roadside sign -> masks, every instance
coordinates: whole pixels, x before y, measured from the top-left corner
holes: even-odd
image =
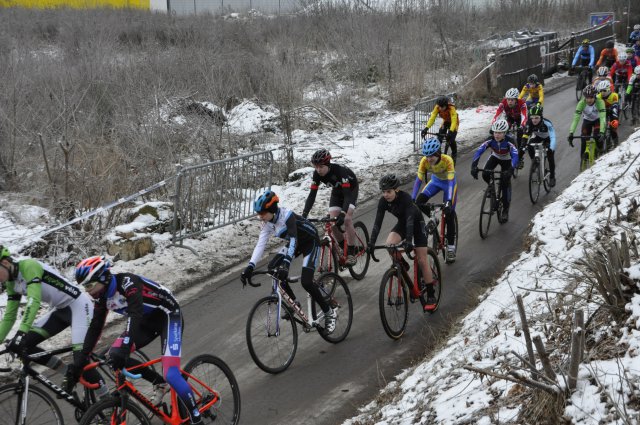
[[[614,12],[595,12],[589,14],[589,24],[591,27],[598,26],[610,23],[614,21]]]

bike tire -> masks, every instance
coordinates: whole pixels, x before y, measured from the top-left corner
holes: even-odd
[[[549,162],[547,156],[545,152],[544,161],[544,166],[543,185],[546,193],[549,193],[551,189],[550,182],[549,182],[551,174],[550,173]]]
[[[336,328],[331,334],[327,334],[323,328],[319,327],[318,332],[323,339],[331,343],[338,343],[346,339],[352,325],[353,317],[353,301],[348,287],[345,281],[337,273],[329,272],[320,276],[315,282],[319,289],[321,294],[327,300],[329,304],[337,313]],[[314,320],[320,321],[324,320],[324,314],[317,303],[312,303],[312,315]]]
[[[530,168],[529,177],[529,183],[528,181],[530,199],[532,204],[536,204],[539,198],[540,193],[541,179],[540,164],[535,160]]]
[[[218,357],[206,354],[196,356],[186,364],[183,370],[193,377],[187,377],[187,381],[192,388],[197,404],[200,409],[212,400],[213,395],[209,390],[213,390],[220,399],[208,409],[200,411],[204,424],[238,425],[241,411],[241,397],[239,388],[236,378],[226,363]]]
[[[494,212],[493,206],[496,201],[495,199],[495,195],[490,187],[486,187],[481,204],[481,208],[479,220],[479,229],[481,238],[485,240],[488,234],[492,216]]]
[[[435,290],[436,306],[433,310],[429,310],[429,313],[433,314],[438,310],[441,299],[443,287],[442,275],[439,261],[436,253],[430,249],[428,249],[428,255],[427,259],[432,272],[433,278],[435,282],[434,287]]]
[[[578,76],[576,84],[576,101],[580,101],[582,96],[582,92],[585,86],[585,82],[582,74],[581,72]]]
[[[80,425],[95,425],[109,423],[109,418],[116,417],[121,413],[121,401],[119,397],[110,397],[101,400],[89,408],[80,421]],[[150,422],[145,411],[135,402],[129,397],[126,408],[127,412],[126,417],[126,425],[150,425]]]
[[[297,351],[298,337],[296,322],[290,319],[294,314],[286,304],[282,303],[282,313],[288,313],[289,319],[282,318],[278,320],[276,316],[278,312],[278,301],[276,297],[268,296],[257,301],[249,313],[246,328],[246,337],[250,355],[258,367],[268,373],[274,374],[281,373],[289,367],[293,360]],[[276,336],[276,324],[279,320],[280,326],[280,333]]]
[[[379,293],[379,305],[380,315],[384,331],[390,338],[396,340],[402,337],[406,329],[408,317],[409,291],[399,271],[394,268],[390,268],[384,274],[381,281]]]
[[[26,413],[25,423],[29,425],[64,425],[64,420],[61,412],[58,406],[54,400],[45,390],[33,385],[29,385],[28,400],[28,410]],[[21,408],[24,385],[20,383],[10,383],[0,387],[0,404],[2,408],[3,423],[10,424],[4,420],[11,421],[16,420],[12,423],[18,424],[18,418]]]
[[[357,251],[356,258],[356,264],[348,268],[349,272],[354,279],[361,280],[366,276],[370,261],[370,256],[366,249],[369,244],[369,234],[365,225],[360,220],[354,224],[354,227],[356,235],[356,239],[354,245]]]
[[[625,121],[629,119],[629,112],[628,114],[629,106],[627,100],[626,92],[623,87],[622,87],[619,94],[619,108],[621,112],[622,117]]]
[[[322,273],[329,272],[335,272],[337,273],[339,269],[338,264],[338,256],[336,250],[332,248],[331,243],[326,243],[321,246],[320,259],[315,275],[319,277]]]

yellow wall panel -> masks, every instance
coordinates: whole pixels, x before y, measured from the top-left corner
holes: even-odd
[[[150,9],[150,0],[0,0],[0,7],[16,7],[35,8],[39,9],[50,8],[67,7],[81,9],[99,8],[103,7],[120,8]]]

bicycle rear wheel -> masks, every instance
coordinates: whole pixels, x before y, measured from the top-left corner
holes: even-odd
[[[29,425],[50,425],[48,424],[60,425],[64,424],[63,416],[59,408],[53,399],[42,389],[34,385],[30,385],[27,395],[28,399],[28,408],[25,419],[25,423]],[[24,394],[24,385],[20,383],[12,383],[0,387],[0,411],[3,419],[2,423],[11,424],[20,424],[20,412]]]
[[[278,300],[273,295],[258,300],[250,312],[246,327],[246,337],[250,355],[258,367],[268,373],[276,374],[288,369],[296,354],[298,338],[296,322],[291,318],[295,315],[288,306],[283,303],[281,314],[287,318],[278,318]]]
[[[529,179],[529,191],[530,199],[533,204],[537,203],[540,194],[541,178],[541,174],[540,165],[536,157],[530,168]]]
[[[408,289],[399,272],[395,268],[391,268],[385,272],[381,281],[379,293],[379,303],[380,315],[384,331],[391,338],[396,340],[402,337],[406,329],[408,318],[408,304],[409,302]]]
[[[117,397],[106,398],[91,406],[83,416],[80,421],[80,425],[93,425],[116,424],[125,423],[128,425],[150,425],[150,422],[145,413],[132,399],[128,399],[126,408],[126,412],[122,413],[121,400]],[[115,421],[123,414],[122,420]]]
[[[204,424],[214,424],[235,425],[239,423],[241,404],[240,392],[237,381],[230,368],[220,359],[212,355],[199,355],[194,358],[184,367],[184,371],[190,375],[187,380],[196,398],[196,402],[201,411],[201,414]],[[219,399],[207,409],[203,410],[215,397]]]
[[[322,273],[329,272],[338,272],[338,257],[336,251],[332,249],[331,244],[327,241],[322,244],[320,255],[319,264],[316,271],[316,276],[320,276]]]
[[[365,225],[360,220],[354,224],[354,227],[356,235],[356,239],[354,242],[354,246],[356,250],[356,264],[349,267],[349,271],[352,277],[357,280],[363,280],[369,267],[370,257],[366,250],[369,243],[369,235]]]
[[[492,216],[494,211],[495,197],[491,186],[488,186],[484,193],[483,198],[481,204],[481,208],[479,222],[479,229],[481,238],[484,239],[488,236],[488,232]]]
[[[436,302],[436,307],[432,310],[429,311],[429,313],[434,313],[438,309],[441,299],[442,291],[443,287],[442,276],[437,254],[429,248],[427,259],[432,272],[434,282],[434,286]]]
[[[576,100],[579,102],[582,96],[582,92],[585,86],[585,82],[582,73],[580,73],[577,79],[576,86]]]
[[[346,283],[338,274],[329,272],[320,276],[315,282],[323,296],[328,302],[330,307],[334,309],[337,315],[335,331],[328,335],[323,328],[318,328],[319,335],[327,341],[333,343],[338,343],[344,340],[347,336],[351,328],[353,316],[353,305],[351,295]],[[312,319],[323,322],[324,318],[324,314],[317,303],[312,303]]]

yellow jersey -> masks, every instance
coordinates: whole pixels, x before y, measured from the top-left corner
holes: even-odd
[[[442,154],[439,161],[433,166],[429,163],[426,157],[422,158],[418,167],[418,171],[417,175],[420,180],[425,181],[426,173],[430,172],[437,178],[444,181],[449,180],[454,180],[455,176],[455,171],[453,159],[448,155]]]

